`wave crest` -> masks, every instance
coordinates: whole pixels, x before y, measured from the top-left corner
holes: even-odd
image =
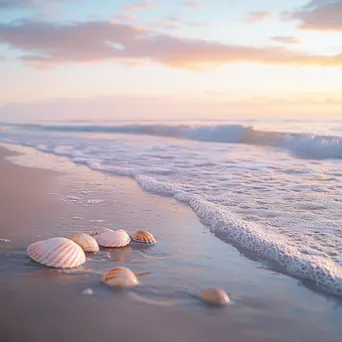
[[[250,126],[234,125],[226,125],[222,124],[218,125],[193,126],[189,125],[129,125],[115,126],[111,125],[107,126],[101,125],[54,125],[26,124],[24,125],[11,125],[12,128],[18,128],[28,130],[32,130],[62,132],[84,132],[107,133],[132,134],[139,135],[158,136],[207,142],[248,144],[252,145],[265,146],[287,149],[298,157],[313,159],[342,159],[342,137],[314,135],[303,133],[295,133],[277,132],[257,130]]]

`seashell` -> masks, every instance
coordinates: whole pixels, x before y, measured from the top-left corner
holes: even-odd
[[[76,233],[76,234],[72,236],[71,240],[78,244],[85,252],[97,252],[99,251],[99,247],[98,244],[94,238],[84,233]]]
[[[88,234],[92,237],[95,237],[105,232],[112,231],[113,231],[112,229],[108,228],[98,227],[100,228],[95,228],[92,232],[92,233]]]
[[[138,243],[151,244],[155,244],[156,242],[156,241],[153,235],[150,233],[146,231],[137,231],[131,235],[132,240]]]
[[[130,243],[131,239],[130,237],[125,230],[120,229],[115,231],[105,232],[104,233],[97,236],[96,235],[96,239],[99,245],[103,247],[122,247],[126,246]]]
[[[202,300],[208,304],[215,305],[224,305],[229,303],[230,299],[227,293],[224,291],[220,289],[214,288],[209,288],[205,289],[201,292],[200,297]]]
[[[81,293],[84,295],[93,295],[94,293],[94,291],[90,288],[86,288],[88,289],[84,289]]]
[[[129,269],[125,267],[119,266],[118,266],[109,270],[104,274],[103,278],[103,282],[107,285],[111,287],[130,287],[135,286],[139,284],[139,282],[135,274]]]
[[[34,243],[28,246],[27,251],[30,258],[39,263],[46,266],[58,268],[69,268],[78,267],[86,261],[86,257],[84,252],[80,246],[71,240],[66,238],[60,237],[52,238]]]

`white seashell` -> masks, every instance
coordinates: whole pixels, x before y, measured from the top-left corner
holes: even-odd
[[[215,288],[207,288],[202,291],[200,297],[202,300],[208,304],[215,305],[224,305],[229,303],[230,299],[228,295],[225,291]]]
[[[52,238],[34,243],[28,246],[27,251],[30,258],[39,263],[46,266],[58,268],[69,268],[78,267],[86,261],[86,257],[84,252],[80,246],[71,240],[66,238],[60,237]]]
[[[99,245],[103,247],[122,247],[126,246],[130,243],[131,239],[130,237],[125,230],[120,229],[115,231],[106,232],[95,237]]]
[[[95,238],[96,236],[101,234],[105,232],[112,231],[113,231],[112,229],[108,228],[98,227],[100,228],[95,228],[90,235],[91,236]]]
[[[131,235],[132,240],[138,243],[151,244],[155,244],[156,242],[156,241],[153,235],[150,233],[146,231],[137,231]]]
[[[135,286],[139,284],[138,280],[134,273],[129,269],[125,267],[118,266],[109,270],[104,274],[103,278],[103,282],[107,285],[111,287],[130,287]]]
[[[93,295],[94,293],[94,291],[90,288],[86,288],[88,289],[84,289],[81,293],[84,295]]]
[[[99,251],[99,247],[98,244],[94,238],[84,233],[76,233],[76,234],[72,236],[71,240],[78,244],[85,252],[97,252]]]

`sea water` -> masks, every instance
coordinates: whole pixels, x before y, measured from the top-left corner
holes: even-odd
[[[342,121],[335,120],[315,123],[302,121],[228,122],[83,122],[3,124],[0,138],[0,142],[29,146],[45,152],[68,157],[75,163],[85,165],[96,171],[134,178],[142,189],[163,196],[172,196],[177,200],[190,206],[204,224],[220,238],[256,257],[271,261],[283,272],[310,282],[327,293],[342,296]]]

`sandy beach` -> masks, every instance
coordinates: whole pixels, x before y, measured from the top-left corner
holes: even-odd
[[[1,315],[0,340],[5,342],[34,341],[133,341],[138,339],[144,341],[296,341],[340,341],[341,332],[342,304],[335,298],[316,293],[301,285],[296,280],[268,269],[261,262],[248,260],[232,247],[210,234],[191,211],[170,198],[162,198],[142,192],[131,180],[103,175],[63,159],[26,149],[22,156],[1,148],[0,175],[0,239],[0,269]],[[97,256],[90,255],[86,264],[79,270],[68,272],[49,269],[31,262],[25,253],[28,243],[52,236],[70,236],[77,231],[90,232],[95,226],[124,227],[132,231],[139,228],[153,231],[159,241],[155,248],[127,248],[120,250],[101,250]],[[136,272],[152,272],[141,278],[143,286],[135,291],[111,291],[101,284],[101,273],[116,264],[128,266]],[[202,304],[198,297],[199,289],[210,284],[226,288],[233,302],[223,309],[209,308]],[[93,289],[95,295],[85,296],[80,293],[87,288]],[[16,165],[3,158],[12,155],[12,161],[28,166]]]
[[[223,0],[124,0],[110,1],[74,0],[0,0],[0,342],[327,342],[342,342],[342,93],[342,51],[337,39],[342,30],[342,0],[245,1]]]

